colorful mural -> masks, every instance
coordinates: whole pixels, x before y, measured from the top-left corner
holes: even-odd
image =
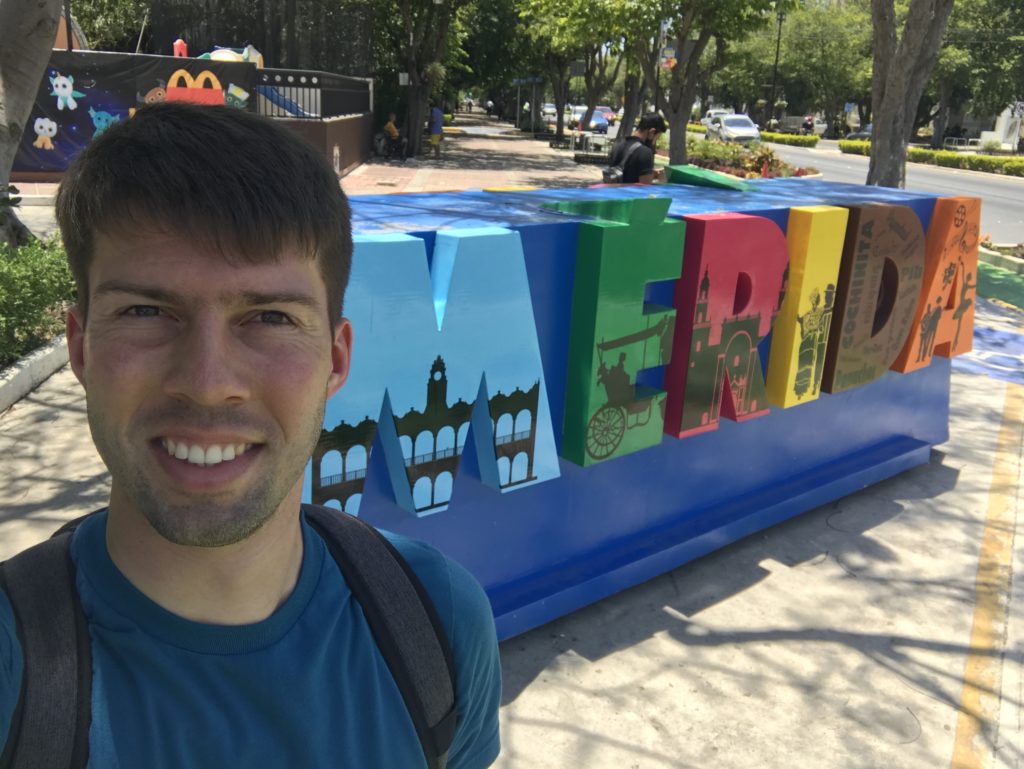
[[[93,139],[114,123],[128,119],[142,105],[167,99],[222,104],[251,109],[248,97],[256,84],[256,68],[252,64],[146,55],[54,50],[38,93],[30,120],[33,131],[24,133],[14,161],[13,172],[63,172],[78,153]]]

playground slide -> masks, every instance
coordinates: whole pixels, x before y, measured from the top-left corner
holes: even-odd
[[[320,116],[309,112],[308,112],[293,101],[282,95],[275,86],[258,85],[256,88],[257,93],[264,97],[274,105],[297,117],[308,118],[315,118]]]

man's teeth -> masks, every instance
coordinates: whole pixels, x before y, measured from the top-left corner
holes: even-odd
[[[162,444],[170,456],[198,465],[204,466],[217,464],[221,462],[232,460],[243,454],[250,448],[251,444],[240,444],[212,445],[205,448],[195,444],[177,443],[171,439],[163,438]]]

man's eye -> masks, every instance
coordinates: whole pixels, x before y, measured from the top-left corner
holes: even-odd
[[[160,314],[160,310],[158,307],[146,305],[134,305],[126,309],[123,314],[130,317],[136,317],[140,318],[145,317],[158,317]]]
[[[263,310],[258,315],[258,320],[262,323],[274,325],[292,325],[291,319],[285,312],[270,310]]]

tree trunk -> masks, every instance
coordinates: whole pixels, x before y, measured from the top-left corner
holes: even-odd
[[[10,181],[10,173],[25,126],[30,117],[38,87],[45,72],[56,35],[62,0],[0,0],[0,189],[5,191]],[[19,246],[31,236],[11,208],[0,212],[0,242]]]
[[[698,81],[707,78],[713,67],[704,72],[700,66],[700,59],[713,35],[710,30],[703,29],[695,41],[691,51],[685,60],[680,60],[673,69],[666,93],[659,94],[657,107],[661,108],[667,117],[671,132],[669,162],[674,165],[688,163],[686,143],[686,128],[698,90]],[[648,87],[653,89],[653,84],[657,75],[658,60],[656,54],[652,60],[646,60],[645,75]],[[686,43],[688,32],[688,25],[684,25],[677,34],[675,42],[676,50],[682,52]]]
[[[562,58],[550,57],[547,62],[547,71],[551,81],[556,113],[556,135],[559,139],[564,137],[565,122],[564,117],[565,106],[568,100],[569,86],[568,72],[569,68],[568,61]]]
[[[933,132],[930,147],[937,150],[942,148],[949,119],[952,88],[947,79],[943,78],[939,84],[939,101],[936,114],[933,123]]]
[[[633,128],[640,114],[644,97],[644,86],[640,76],[636,71],[627,71],[624,81],[624,93],[623,116],[620,122],[616,141],[623,141],[633,132]]]
[[[907,136],[929,76],[934,66],[954,0],[911,0],[902,36],[897,44],[894,0],[872,0],[873,36],[872,110],[873,116],[872,145],[867,184],[902,188],[905,184],[905,172]]]
[[[285,13],[286,33],[286,63],[288,68],[296,69],[298,65],[298,48],[297,27],[298,21],[297,17],[296,0],[287,0]]]

